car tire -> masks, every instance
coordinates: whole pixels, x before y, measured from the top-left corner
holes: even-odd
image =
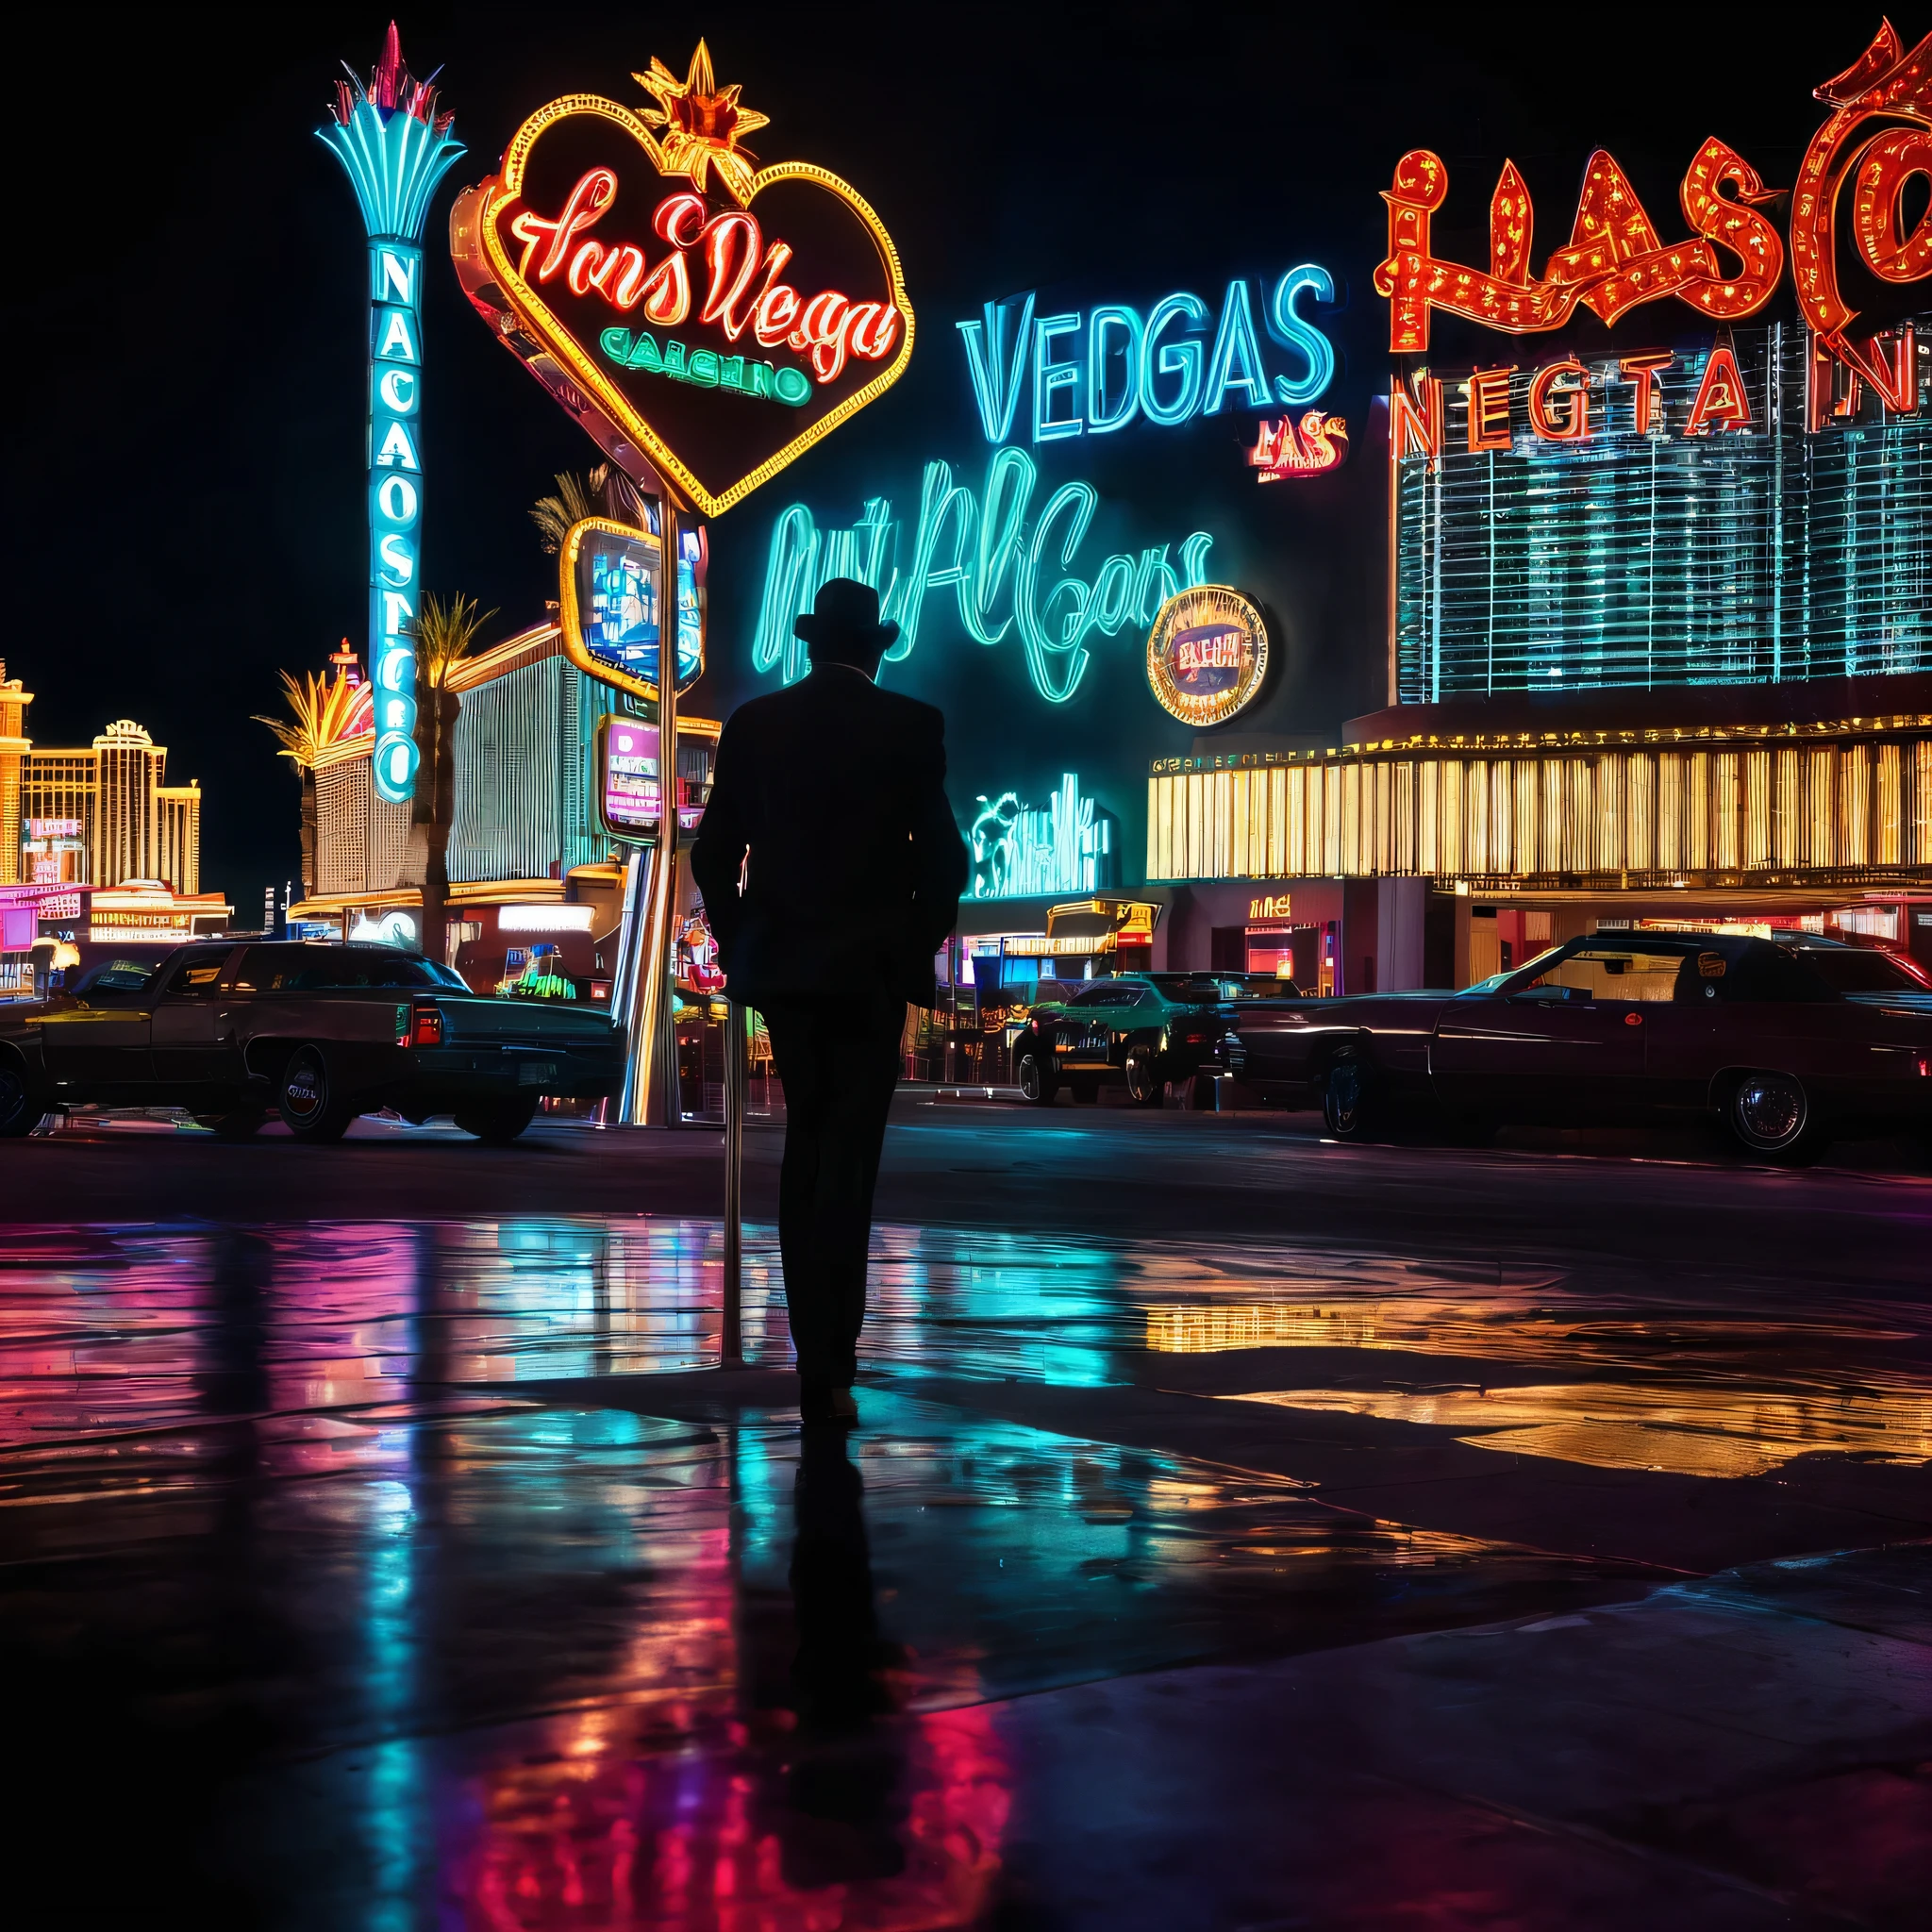
[[[24,1138],[31,1134],[46,1116],[47,1110],[33,1091],[24,1067],[9,1057],[0,1057],[0,1138]]]
[[[1141,1108],[1159,1108],[1164,1101],[1166,1083],[1160,1073],[1158,1054],[1152,1046],[1135,1045],[1127,1050],[1124,1066],[1125,1088],[1131,1105]]]
[[[1324,1081],[1323,1108],[1324,1124],[1329,1138],[1345,1142],[1363,1142],[1376,1138],[1383,1124],[1386,1109],[1376,1069],[1359,1049],[1344,1047],[1330,1064]]]
[[[225,1113],[199,1113],[192,1116],[196,1124],[211,1131],[219,1139],[228,1141],[239,1141],[253,1138],[265,1123],[265,1113],[258,1108],[242,1108]]]
[[[533,1094],[494,1106],[454,1114],[455,1125],[485,1144],[506,1145],[519,1138],[530,1124],[538,1109],[538,1096]]]
[[[311,1144],[328,1144],[341,1140],[356,1111],[337,1095],[326,1055],[319,1045],[299,1046],[288,1058],[276,1086],[276,1108],[282,1122],[293,1138]]]
[[[1724,1121],[1734,1141],[1750,1157],[1781,1165],[1806,1165],[1815,1160],[1829,1141],[1802,1081],[1792,1074],[1766,1070],[1753,1070],[1733,1082],[1725,1101]]]
[[[1051,1060],[1045,1058],[1045,1049],[1037,1042],[1023,1042],[1015,1055],[1015,1077],[1023,1097],[1029,1105],[1051,1106],[1055,1100],[1058,1085]]]

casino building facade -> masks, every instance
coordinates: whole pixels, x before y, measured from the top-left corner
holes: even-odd
[[[1886,351],[1914,384],[1905,410],[1815,354],[1803,331],[1777,325],[1675,350],[1581,358],[1549,352],[1539,368],[1420,375],[1398,401],[1390,467],[1389,706],[1350,723],[1332,751],[1216,753],[1158,761],[1149,778],[1147,877],[1182,888],[1192,955],[1205,924],[1222,963],[1274,938],[1274,920],[1232,941],[1242,896],[1272,912],[1282,899],[1340,921],[1334,984],[1352,990],[1469,982],[1519,961],[1542,943],[1618,922],[1802,924],[1885,941],[1932,961],[1932,322],[1907,318]],[[1548,436],[1530,397],[1553,366],[1591,434]],[[1727,422],[1697,421],[1715,384],[1730,387]]]

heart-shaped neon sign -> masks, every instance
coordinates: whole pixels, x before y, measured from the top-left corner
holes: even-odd
[[[637,111],[594,95],[568,95],[538,110],[515,133],[498,174],[463,193],[452,213],[452,252],[467,293],[504,341],[628,474],[653,469],[707,516],[722,513],[885,391],[904,371],[915,325],[896,250],[875,213],[850,186],[825,170],[799,161],[757,168],[738,141],[768,118],[740,106],[737,87],[717,90],[702,42],[684,82],[658,63],[638,78],[660,106]]]

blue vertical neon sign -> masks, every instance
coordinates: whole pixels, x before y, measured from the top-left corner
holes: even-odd
[[[380,61],[366,87],[355,75],[337,84],[337,103],[318,135],[337,156],[355,188],[368,240],[370,329],[368,498],[370,539],[369,658],[375,706],[374,779],[377,795],[393,803],[411,799],[417,769],[414,630],[420,597],[423,477],[421,429],[423,228],[434,190],[464,149],[451,134],[452,115],[436,111],[434,87],[413,79],[403,63],[396,26],[391,23]]]

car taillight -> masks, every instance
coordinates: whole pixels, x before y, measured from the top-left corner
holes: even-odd
[[[439,1009],[429,1006],[419,1006],[414,1010],[410,1039],[412,1044],[418,1047],[439,1047],[443,1041],[443,1019]]]
[[[1181,1042],[1190,1045],[1198,1045],[1207,1043],[1210,1037],[1207,1032],[1190,1032],[1180,1036]]]

